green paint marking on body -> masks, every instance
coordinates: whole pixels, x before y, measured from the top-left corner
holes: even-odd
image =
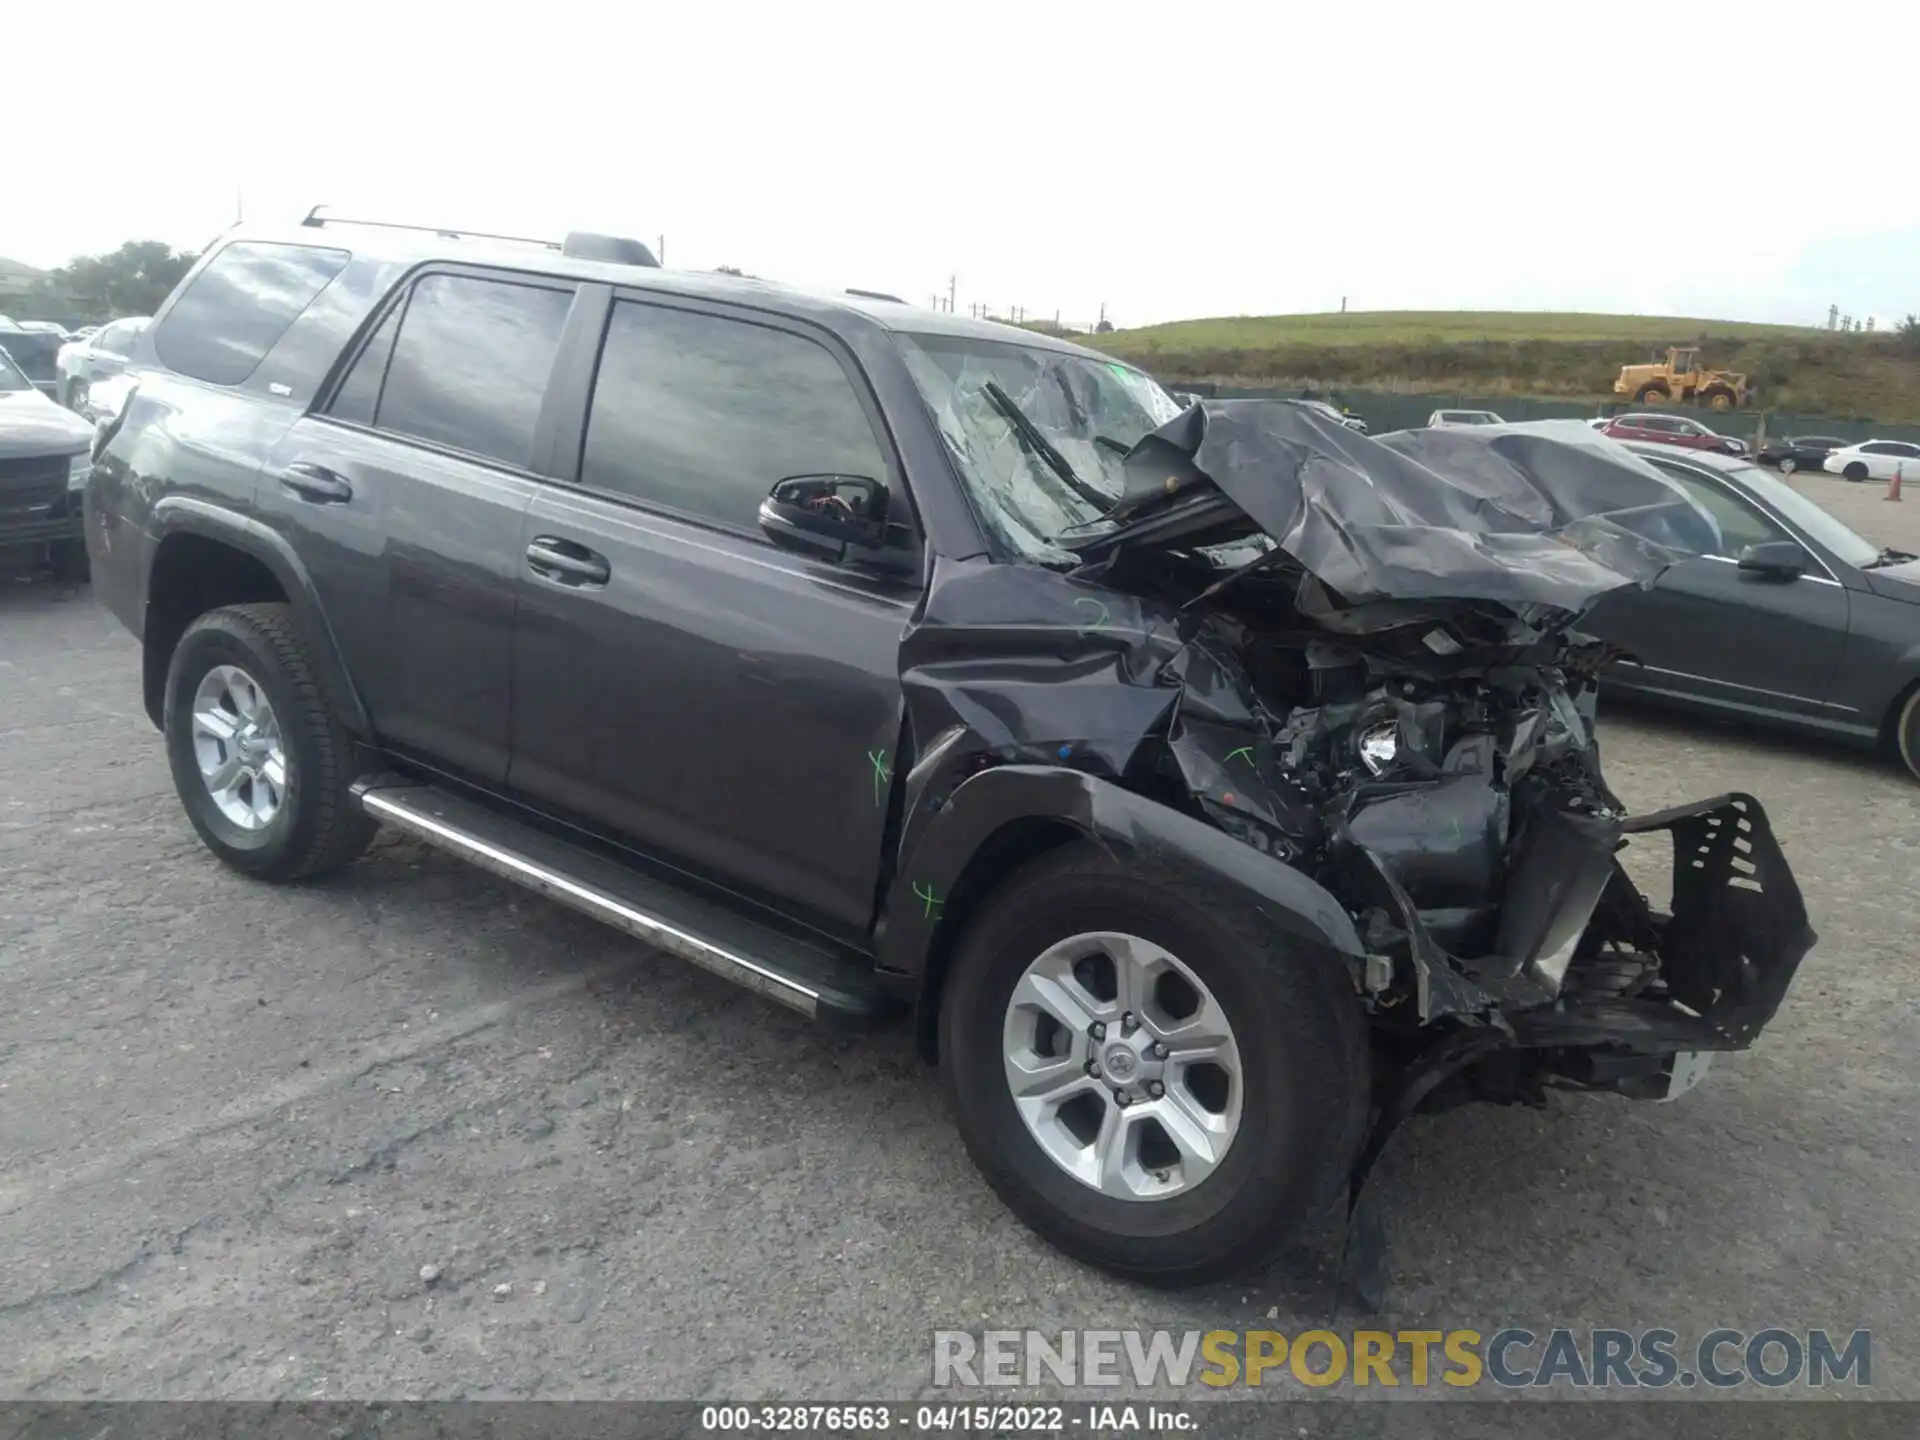
[[[1086,633],[1100,629],[1109,623],[1111,617],[1107,606],[1099,600],[1092,597],[1079,597],[1074,602],[1075,607],[1093,616],[1082,628],[1080,633]],[[1085,607],[1092,607],[1089,612]]]
[[[1235,758],[1244,757],[1251,768],[1258,769],[1252,746],[1242,746],[1227,754],[1222,764],[1230,764]]]
[[[874,797],[877,808],[884,804],[886,789],[891,780],[890,768],[884,750],[872,750],[867,753],[873,773]]]
[[[931,918],[936,908],[943,903],[935,894],[931,886],[921,882],[914,882],[913,893],[924,901],[923,918]]]

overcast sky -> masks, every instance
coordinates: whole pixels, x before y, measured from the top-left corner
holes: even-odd
[[[1119,325],[1203,315],[1354,309],[1553,308],[1824,322],[1829,302],[1861,317],[1920,311],[1920,190],[1912,166],[1920,93],[1910,79],[1920,10],[1891,4],[1588,6],[1565,3],[1360,5],[987,3],[590,4],[466,5],[89,0],[84,6],[19,1],[3,24],[13,135],[0,176],[0,255],[44,267],[139,236],[197,249],[235,218],[296,217],[318,201],[348,212],[544,236],[579,227],[665,239],[670,266],[737,266],[792,283],[885,289],[922,302],[957,276],[958,299],[1083,322],[1107,310]]]

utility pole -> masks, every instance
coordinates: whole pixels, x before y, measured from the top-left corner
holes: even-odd
[[[1839,309],[1836,303],[1829,306],[1829,315],[1827,327],[1830,331],[1836,330],[1838,326]]]
[[[243,222],[244,218],[244,183],[236,182],[236,224]]]
[[[657,258],[660,265],[664,268],[666,256],[666,249],[665,245],[664,234],[658,235],[658,243]]]
[[[949,289],[947,300],[947,309],[950,314],[954,309],[957,286],[957,276],[950,276]]]
[[[1347,313],[1348,297],[1342,295],[1340,305],[1340,313]]]

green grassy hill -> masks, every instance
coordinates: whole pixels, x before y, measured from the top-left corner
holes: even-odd
[[[1645,362],[1656,347],[1697,343],[1708,366],[1746,372],[1760,386],[1764,406],[1801,414],[1897,421],[1920,420],[1920,360],[1893,334],[1842,334],[1814,328],[1674,317],[1517,312],[1356,312],[1189,320],[1077,339],[1149,369],[1164,379],[1288,387],[1305,384],[1484,395],[1525,395],[1613,401],[1612,382],[1622,364]]]

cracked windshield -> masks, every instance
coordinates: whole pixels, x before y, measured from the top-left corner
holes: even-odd
[[[1098,519],[1120,496],[1124,487],[1123,458],[1138,440],[1179,414],[1180,406],[1153,380],[1129,367],[1042,348],[945,335],[919,334],[898,337],[908,364],[954,457],[976,512],[998,541],[1014,553],[1038,559],[1072,558],[1052,542],[1062,531]]]

